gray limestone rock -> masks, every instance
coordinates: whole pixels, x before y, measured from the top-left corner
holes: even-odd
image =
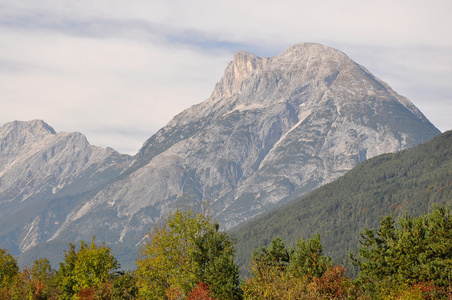
[[[59,225],[39,241],[88,239],[93,235],[116,246],[135,247],[154,223],[170,211],[188,195],[193,202],[208,201],[214,216],[224,228],[230,228],[274,207],[285,203],[339,177],[362,161],[379,154],[398,151],[426,141],[440,133],[409,100],[399,95],[383,82],[339,51],[319,44],[297,44],[275,57],[261,58],[246,52],[238,51],[209,99],[182,112],[148,140],[133,159],[120,156],[111,150],[98,149],[84,144],[80,135],[56,134],[62,146],[57,142],[45,142],[48,135],[56,135],[48,127],[36,128],[36,135],[41,134],[42,149],[34,156],[27,150],[34,159],[17,162],[17,172],[9,153],[16,153],[33,138],[25,136],[13,143],[1,134],[0,177],[2,181],[0,188],[1,204],[11,198],[21,201],[31,194],[62,189],[91,166],[100,171],[115,168],[110,177],[103,177],[97,188],[81,197],[75,197],[70,206],[60,218]],[[13,182],[19,171],[29,170],[33,172],[38,166],[44,171],[42,178],[29,181],[25,178],[20,188]],[[62,155],[57,161],[52,151],[70,144],[69,139],[81,150],[76,158],[84,163],[70,164],[76,152],[56,151]],[[34,224],[42,223],[43,215],[31,215],[21,230],[33,232]],[[32,247],[23,239],[17,239],[21,250]],[[63,152],[71,157],[63,160]],[[130,167],[123,171],[129,162]]]
[[[5,229],[17,230],[19,234],[13,237],[16,241],[13,249],[18,247],[21,252],[25,251],[38,244],[47,241],[51,234],[59,228],[59,218],[65,218],[66,210],[75,200],[65,205],[65,209],[51,208],[48,204],[59,198],[78,198],[103,185],[110,179],[114,178],[130,165],[132,158],[126,155],[122,155],[110,148],[104,149],[99,147],[91,146],[82,134],[76,133],[55,132],[53,128],[38,119],[30,122],[13,121],[0,127],[0,224],[4,225],[2,234],[6,234]]]

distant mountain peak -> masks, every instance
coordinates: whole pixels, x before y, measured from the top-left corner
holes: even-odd
[[[224,73],[224,75],[220,81],[217,85],[213,93],[213,98],[230,97],[236,94],[241,94],[242,85],[243,81],[251,74],[255,71],[262,69],[262,59],[255,55],[248,52],[242,51],[237,51],[234,55],[234,60],[230,62]]]
[[[25,131],[36,134],[56,134],[55,130],[49,125],[43,121],[42,120],[34,119],[36,120],[28,121],[18,121],[18,120],[7,123],[2,126],[1,127],[2,133],[9,131]]]
[[[300,43],[292,46],[283,51],[278,57],[281,58],[286,58],[292,57],[294,58],[317,57],[329,58],[334,57],[336,60],[339,56],[341,58],[345,58],[349,59],[346,54],[334,48],[320,44],[316,43]]]

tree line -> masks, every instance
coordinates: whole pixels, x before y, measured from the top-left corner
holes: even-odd
[[[320,235],[323,248],[333,259],[335,263],[341,264],[349,270],[347,274],[357,277],[359,270],[351,264],[348,253],[351,248],[355,252],[359,246],[360,232],[365,228],[375,228],[379,226],[380,217],[393,213],[394,218],[401,218],[406,211],[413,216],[420,216],[432,208],[433,204],[452,204],[452,131],[448,131],[423,144],[400,152],[380,155],[369,159],[361,163],[336,180],[322,186],[290,203],[282,206],[249,221],[235,229],[231,234],[236,240],[236,260],[244,273],[253,252],[260,244],[268,246],[274,236],[280,236],[288,246],[295,246],[297,238],[310,237],[317,231]]]
[[[360,247],[356,253],[350,253],[350,259],[359,269],[359,275],[354,279],[347,277],[347,271],[343,266],[335,264],[330,257],[325,255],[318,234],[309,239],[299,239],[294,247],[287,248],[280,237],[274,237],[268,247],[260,247],[254,251],[250,261],[252,271],[248,278],[240,279],[238,267],[234,261],[234,241],[206,214],[196,212],[192,209],[176,209],[160,225],[153,228],[144,241],[136,262],[137,270],[124,272],[106,244],[97,244],[94,237],[90,243],[82,241],[78,247],[70,243],[58,270],[53,269],[46,258],[35,260],[33,265],[19,270],[16,259],[6,250],[0,248],[0,299],[199,299],[426,299],[452,299],[451,281],[452,271],[452,218],[449,207],[435,206],[430,212],[419,217],[412,217],[406,214],[395,223],[392,215],[382,218],[379,227],[375,230],[366,228],[360,235]]]

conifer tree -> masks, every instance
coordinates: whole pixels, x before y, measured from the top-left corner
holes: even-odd
[[[360,270],[359,278],[367,290],[379,294],[389,287],[395,287],[407,284],[411,286],[421,283],[431,283],[436,287],[445,290],[449,289],[450,279],[450,273],[452,269],[452,216],[449,209],[436,205],[430,213],[416,218],[406,215],[399,219],[397,227],[391,215],[381,219],[381,224],[377,231],[365,229],[362,235],[361,247],[358,251],[358,258],[351,254],[351,258]]]
[[[296,250],[291,254],[289,268],[291,273],[296,277],[300,278],[304,277],[315,278],[321,277],[326,270],[331,267],[332,263],[331,258],[323,255],[323,248],[320,241],[320,235],[316,234],[313,238],[305,240],[298,240],[296,246]]]

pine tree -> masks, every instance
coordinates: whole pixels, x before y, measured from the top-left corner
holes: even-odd
[[[317,277],[315,278],[321,277],[326,270],[333,264],[331,258],[323,255],[323,248],[320,241],[320,235],[316,234],[313,238],[305,240],[301,240],[297,241],[296,250],[291,254],[289,268],[291,273],[296,277],[300,278],[307,277],[312,278]]]
[[[377,231],[365,229],[362,235],[361,247],[358,251],[358,258],[351,254],[351,258],[360,270],[359,278],[366,289],[376,294],[384,293],[389,287],[399,287],[403,285],[413,286],[417,284],[432,284],[437,288],[445,290],[449,289],[449,274],[452,269],[452,217],[449,208],[435,206],[431,212],[425,215],[415,218],[406,215],[400,218],[397,227],[391,215],[381,219],[381,224]]]

